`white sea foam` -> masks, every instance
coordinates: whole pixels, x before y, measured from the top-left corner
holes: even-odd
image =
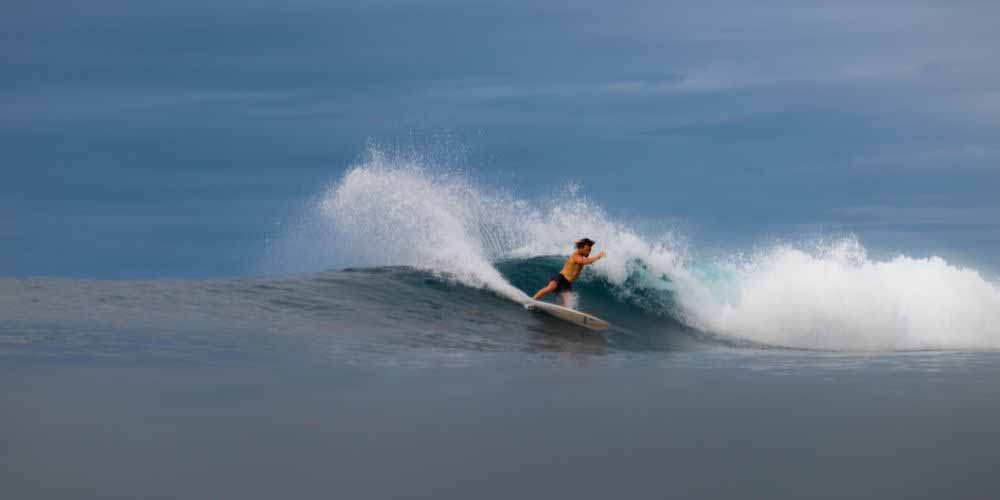
[[[868,257],[863,247],[855,240],[841,240],[808,251],[788,246],[777,246],[761,253],[734,271],[735,279],[728,284],[735,300],[698,304],[695,315],[706,329],[770,344],[806,348],[873,350],[944,349],[955,348],[1000,348],[1000,288],[985,280],[977,271],[951,265],[939,258],[916,259],[901,255],[886,261],[877,261]]]
[[[505,280],[492,263],[503,258],[569,254],[573,241],[584,236],[595,239],[610,257],[595,264],[587,274],[599,275],[613,285],[624,299],[642,301],[638,289],[657,288],[674,294],[675,309],[668,312],[687,324],[717,334],[787,347],[844,350],[1000,349],[1000,288],[973,270],[954,266],[939,258],[918,259],[902,256],[880,262],[869,257],[861,244],[851,238],[809,246],[777,245],[722,264],[695,263],[669,233],[650,236],[612,219],[599,206],[579,194],[578,186],[564,186],[549,204],[530,204],[498,189],[484,189],[459,171],[430,166],[417,154],[388,154],[371,147],[364,159],[322,193],[310,214],[274,248],[285,269],[304,270],[347,266],[408,265],[441,273],[471,286],[484,287],[520,303],[528,296]]]

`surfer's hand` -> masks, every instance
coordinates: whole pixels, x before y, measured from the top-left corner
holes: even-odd
[[[598,254],[597,258],[605,258],[606,256],[606,255],[605,251],[602,251]]]

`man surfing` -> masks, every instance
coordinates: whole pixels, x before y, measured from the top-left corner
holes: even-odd
[[[552,278],[546,286],[538,291],[532,298],[536,300],[551,292],[557,293],[565,307],[570,307],[571,301],[572,284],[579,275],[584,266],[592,264],[606,256],[605,252],[601,251],[596,257],[590,257],[594,242],[587,237],[575,242],[576,250],[567,260],[562,270]]]

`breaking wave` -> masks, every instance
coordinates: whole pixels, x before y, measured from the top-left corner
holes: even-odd
[[[973,269],[960,267],[937,257],[915,258],[901,255],[885,260],[873,259],[857,239],[846,238],[803,245],[782,244],[722,259],[700,260],[674,232],[645,233],[611,217],[601,206],[581,194],[578,185],[561,186],[548,202],[536,203],[521,199],[501,187],[483,187],[459,169],[435,165],[414,152],[387,152],[373,145],[356,165],[324,190],[297,221],[273,242],[265,269],[274,272],[298,272],[349,267],[410,266],[466,286],[485,289],[514,302],[523,302],[544,281],[513,283],[500,269],[502,261],[568,255],[573,241],[587,235],[610,256],[587,269],[584,280],[603,282],[616,299],[713,336],[789,348],[880,351],[935,349],[1000,349],[1000,288]]]

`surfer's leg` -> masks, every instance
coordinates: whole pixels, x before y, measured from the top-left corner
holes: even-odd
[[[572,302],[572,292],[568,291],[563,291],[559,296],[563,306],[569,308],[574,308]]]
[[[540,298],[556,289],[557,283],[554,279],[548,283],[548,285],[539,290],[533,297],[533,299],[537,300]]]

